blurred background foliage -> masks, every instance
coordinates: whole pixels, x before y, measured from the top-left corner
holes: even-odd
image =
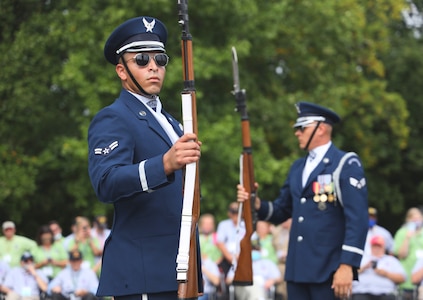
[[[238,158],[242,148],[239,116],[234,110],[231,46],[237,47],[240,69],[241,87],[247,90],[247,103],[252,133],[256,179],[260,184],[260,196],[271,200],[275,198],[293,160],[304,154],[298,147],[291,127],[296,116],[294,105],[297,101],[306,100],[330,107],[342,115],[343,123],[335,128],[334,144],[345,150],[358,152],[363,161],[368,179],[369,203],[379,209],[381,223],[393,232],[401,225],[407,207],[420,206],[423,195],[423,142],[419,135],[423,128],[423,94],[422,17],[423,1],[374,0],[270,1],[236,0],[229,1],[198,0],[189,2],[190,29],[193,36],[194,59],[200,139],[203,143],[201,164],[202,212],[212,212],[218,221],[226,217],[226,208],[235,198],[235,189],[239,176]],[[113,219],[113,207],[99,203],[94,194],[87,173],[87,129],[92,118],[99,109],[113,102],[119,93],[120,84],[112,66],[103,57],[104,42],[115,27],[127,19],[141,15],[156,16],[167,25],[169,33],[167,51],[170,57],[165,84],[161,97],[167,110],[177,117],[181,116],[180,93],[182,89],[182,70],[177,3],[163,0],[128,1],[34,0],[0,0],[0,68],[0,222],[9,219],[18,223],[18,233],[34,237],[38,226],[56,218],[67,233],[73,216],[105,214]]]

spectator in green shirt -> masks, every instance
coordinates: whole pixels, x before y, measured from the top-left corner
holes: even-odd
[[[33,254],[35,261],[35,267],[41,271],[50,281],[64,268],[65,268],[68,262],[68,255],[66,251],[60,242],[54,240],[54,235],[49,226],[48,225],[44,225],[39,228],[37,236],[37,241],[38,245],[36,249]]]
[[[3,236],[0,237],[0,259],[8,264],[10,268],[20,266],[20,259],[23,253],[27,251],[33,252],[37,246],[35,241],[26,237],[22,236],[16,234],[16,227],[14,222],[10,221],[5,221],[2,225]]]
[[[278,263],[278,259],[277,255],[276,250],[273,244],[273,236],[271,232],[271,225],[269,222],[263,221],[257,221],[256,226],[256,231],[259,238],[261,257],[265,258],[270,260],[276,264]]]
[[[423,233],[422,229],[423,221],[423,216],[420,209],[413,207],[408,210],[406,214],[405,223],[396,231],[394,238],[394,247],[393,252],[399,259],[407,274],[407,280],[399,286],[402,292],[402,299],[412,299],[415,287],[411,280],[411,273],[418,259],[419,258],[423,258]]]
[[[217,242],[217,234],[215,230],[215,220],[213,215],[209,214],[204,214],[200,216],[199,223],[199,234],[200,244],[202,255],[204,255],[213,261],[218,264],[222,261],[222,253],[216,244]]]
[[[98,239],[91,236],[91,228],[89,219],[85,217],[78,217],[76,224],[76,229],[74,237],[69,242],[68,247],[68,251],[71,252],[77,250],[81,252],[84,259],[82,266],[84,268],[88,267],[92,269],[95,265],[96,261],[95,256],[102,256],[102,249],[98,240]]]

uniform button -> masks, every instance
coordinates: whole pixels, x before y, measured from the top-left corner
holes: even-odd
[[[302,197],[304,198],[300,198],[302,199],[300,200],[303,205],[306,201],[306,198]]]
[[[300,223],[304,221],[304,217],[302,216],[301,215],[298,219],[299,224]]]
[[[298,236],[297,239],[298,242],[300,242],[304,239],[303,238],[302,236]]]

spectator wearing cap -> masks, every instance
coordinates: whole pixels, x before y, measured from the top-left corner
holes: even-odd
[[[300,148],[307,152],[306,156],[295,161],[289,171],[288,176],[274,201],[261,201],[260,197],[256,197],[255,207],[259,218],[277,225],[292,217],[286,266],[285,277],[289,299],[322,299],[329,300],[348,297],[351,292],[353,279],[357,279],[357,270],[360,266],[368,227],[368,217],[367,186],[363,166],[357,154],[340,151],[332,142],[332,132],[336,123],[340,122],[340,117],[333,111],[325,107],[310,102],[299,102],[296,106],[298,117],[293,126]],[[244,201],[250,198],[242,186],[238,185],[237,201]]]
[[[153,17],[141,16],[126,21],[114,30],[105,43],[104,52],[107,61],[114,65],[122,86],[121,93],[112,104],[104,108],[93,118],[88,131],[88,165],[91,182],[99,200],[114,205],[114,221],[109,238],[104,248],[98,296],[114,296],[115,300],[147,298],[152,299],[177,299],[177,275],[175,265],[178,249],[180,228],[181,224],[183,169],[187,163],[197,162],[200,157],[200,145],[195,134],[183,134],[180,123],[166,111],[159,95],[162,89],[167,64],[169,59],[166,53],[167,29],[161,21]],[[198,271],[199,286],[202,282],[200,269]],[[201,258],[198,248],[198,267]],[[198,290],[203,291],[200,285]]]
[[[69,266],[62,270],[58,274],[49,285],[52,300],[72,300],[76,299],[89,300],[98,299],[95,295],[98,285],[98,279],[94,271],[88,268],[82,268],[83,258],[83,254],[78,250],[74,250],[69,253]]]
[[[20,266],[12,268],[6,275],[2,288],[2,292],[6,294],[5,300],[40,300],[40,294],[47,291],[48,280],[43,273],[35,269],[34,258],[30,252],[24,252],[20,259]]]
[[[370,254],[371,252],[371,248],[370,243],[371,239],[375,236],[381,236],[384,238],[385,242],[385,250],[387,254],[392,254],[393,252],[393,248],[394,242],[392,234],[385,228],[376,223],[378,220],[377,215],[378,213],[376,208],[372,207],[368,207],[369,222],[369,226],[366,239],[365,250],[365,254]]]
[[[243,220],[238,221],[238,214],[239,202],[231,202],[228,207],[228,211],[227,214],[228,218],[220,221],[217,228],[217,247],[221,252],[223,256],[223,260],[219,265],[225,275],[225,277],[229,270],[233,263],[234,258],[239,254],[238,244],[245,234],[245,224]]]
[[[407,275],[399,260],[395,257],[391,255],[387,255],[385,251],[386,246],[384,237],[380,236],[373,236],[370,241],[371,251],[370,255],[364,255],[359,272],[359,281],[353,283],[353,293],[352,300],[396,300],[397,285],[405,281]]]
[[[22,254],[26,251],[32,252],[36,249],[37,245],[35,241],[24,236],[17,235],[15,223],[11,221],[5,221],[2,225],[3,236],[0,237],[0,259],[8,263],[10,267],[15,267],[20,265],[20,259]]]

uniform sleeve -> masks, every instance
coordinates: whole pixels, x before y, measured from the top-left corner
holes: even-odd
[[[367,190],[367,185],[362,164],[357,156],[353,156],[346,161],[341,172],[340,179],[340,186],[342,193],[342,198],[345,221],[345,235],[343,243],[340,263],[351,265],[358,268],[364,252],[363,251],[368,229],[368,213]]]
[[[274,224],[279,224],[283,222],[287,219],[291,217],[292,213],[292,199],[289,182],[291,182],[292,170],[299,167],[298,163],[294,163],[290,171],[286,180],[283,185],[280,189],[278,197],[272,202],[268,201],[262,201],[260,208],[258,211],[258,216],[260,220],[268,221]]]
[[[88,156],[89,164],[89,173],[93,187],[100,201],[108,203],[132,196],[134,194],[144,192],[150,192],[155,189],[167,184],[173,180],[173,176],[166,176],[163,164],[163,157],[164,153],[152,155],[149,158],[142,161],[134,161],[135,141],[136,137],[133,136],[125,121],[110,108],[105,108],[97,114],[90,126],[88,134],[88,140],[89,152]],[[145,143],[150,142],[145,139]]]

